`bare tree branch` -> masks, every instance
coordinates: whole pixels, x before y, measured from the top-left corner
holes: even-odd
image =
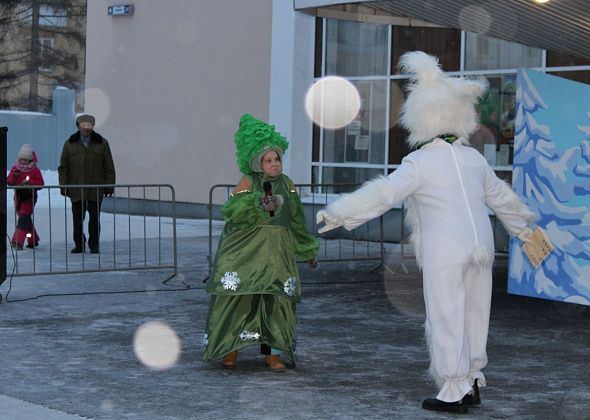
[[[0,0],[0,107],[9,109],[46,110],[51,102],[51,92],[56,85],[77,89],[84,84],[85,30],[86,0]]]

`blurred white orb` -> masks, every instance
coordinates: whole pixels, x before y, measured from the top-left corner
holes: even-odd
[[[549,1],[550,0],[533,0],[537,3],[545,3]]]
[[[459,16],[459,21],[462,28],[470,32],[473,32],[479,34],[486,34],[491,27],[492,19],[490,15],[485,8],[475,5],[470,5],[461,9]]]
[[[175,331],[165,323],[160,321],[151,321],[145,323],[139,327],[134,336],[134,351],[137,358],[145,365],[155,370],[164,370],[169,368],[176,364],[180,357],[181,349],[181,342]]]
[[[343,78],[335,76],[329,76],[319,80],[313,84],[307,93],[305,103],[306,112],[312,121],[323,128],[331,129],[335,129],[343,127],[350,123],[358,114],[361,106],[361,102],[359,93],[355,86],[350,82]]]
[[[111,108],[110,100],[106,93],[100,89],[96,88],[90,88],[85,91],[85,113],[93,115],[96,121],[94,125],[99,126],[107,120],[110,114]]]
[[[113,401],[109,399],[106,399],[102,401],[100,405],[100,409],[104,412],[105,412],[109,413],[113,411],[114,405]]]

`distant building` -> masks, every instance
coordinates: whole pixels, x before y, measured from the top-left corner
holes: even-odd
[[[18,70],[17,87],[7,91],[2,100],[8,104],[7,109],[50,113],[52,108],[52,97],[54,89],[61,85],[75,90],[80,94],[84,88],[86,15],[85,10],[86,0],[70,0],[68,5],[71,15],[53,5],[44,3],[40,0],[20,2],[11,16],[3,16],[10,24],[3,22],[3,36],[0,40],[0,75],[4,75],[11,71]],[[33,47],[31,39],[34,33],[39,42],[38,67],[34,70],[29,69]],[[68,60],[51,64],[51,50],[60,51],[69,55]],[[39,98],[37,109],[31,109],[28,99],[29,93],[35,89]],[[83,110],[83,96],[78,95],[76,108]],[[34,73],[33,77],[36,82],[32,87],[31,73]]]

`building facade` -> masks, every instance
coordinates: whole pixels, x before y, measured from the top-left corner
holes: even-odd
[[[377,175],[392,172],[408,152],[404,142],[406,134],[397,124],[407,78],[396,68],[399,58],[405,51],[420,50],[438,56],[443,70],[460,77],[486,77],[491,89],[479,106],[482,124],[471,140],[503,178],[510,180],[514,123],[515,78],[518,67],[532,68],[585,83],[590,83],[590,60],[404,17],[378,16],[373,18],[332,7],[319,16],[295,11],[292,2],[281,0],[221,0],[210,2],[146,0],[136,4],[132,16],[111,16],[106,13],[110,2],[99,0],[88,3],[86,87],[86,111],[97,116],[97,130],[110,140],[120,183],[170,183],[176,188],[178,201],[200,204],[207,203],[212,185],[237,183],[240,175],[236,167],[233,137],[240,115],[248,113],[274,124],[291,142],[284,160],[285,171],[298,183],[359,184]],[[345,77],[357,88],[361,99],[360,113],[349,125],[338,129],[326,129],[312,123],[304,108],[306,93],[315,82],[329,75]],[[342,192],[352,187],[330,187],[329,192]]]

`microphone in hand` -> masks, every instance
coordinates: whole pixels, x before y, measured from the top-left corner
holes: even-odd
[[[265,181],[263,184],[263,187],[265,194],[266,197],[271,197],[272,195],[272,187],[270,182],[269,181]],[[269,210],[269,213],[270,217],[274,217],[274,210]]]

